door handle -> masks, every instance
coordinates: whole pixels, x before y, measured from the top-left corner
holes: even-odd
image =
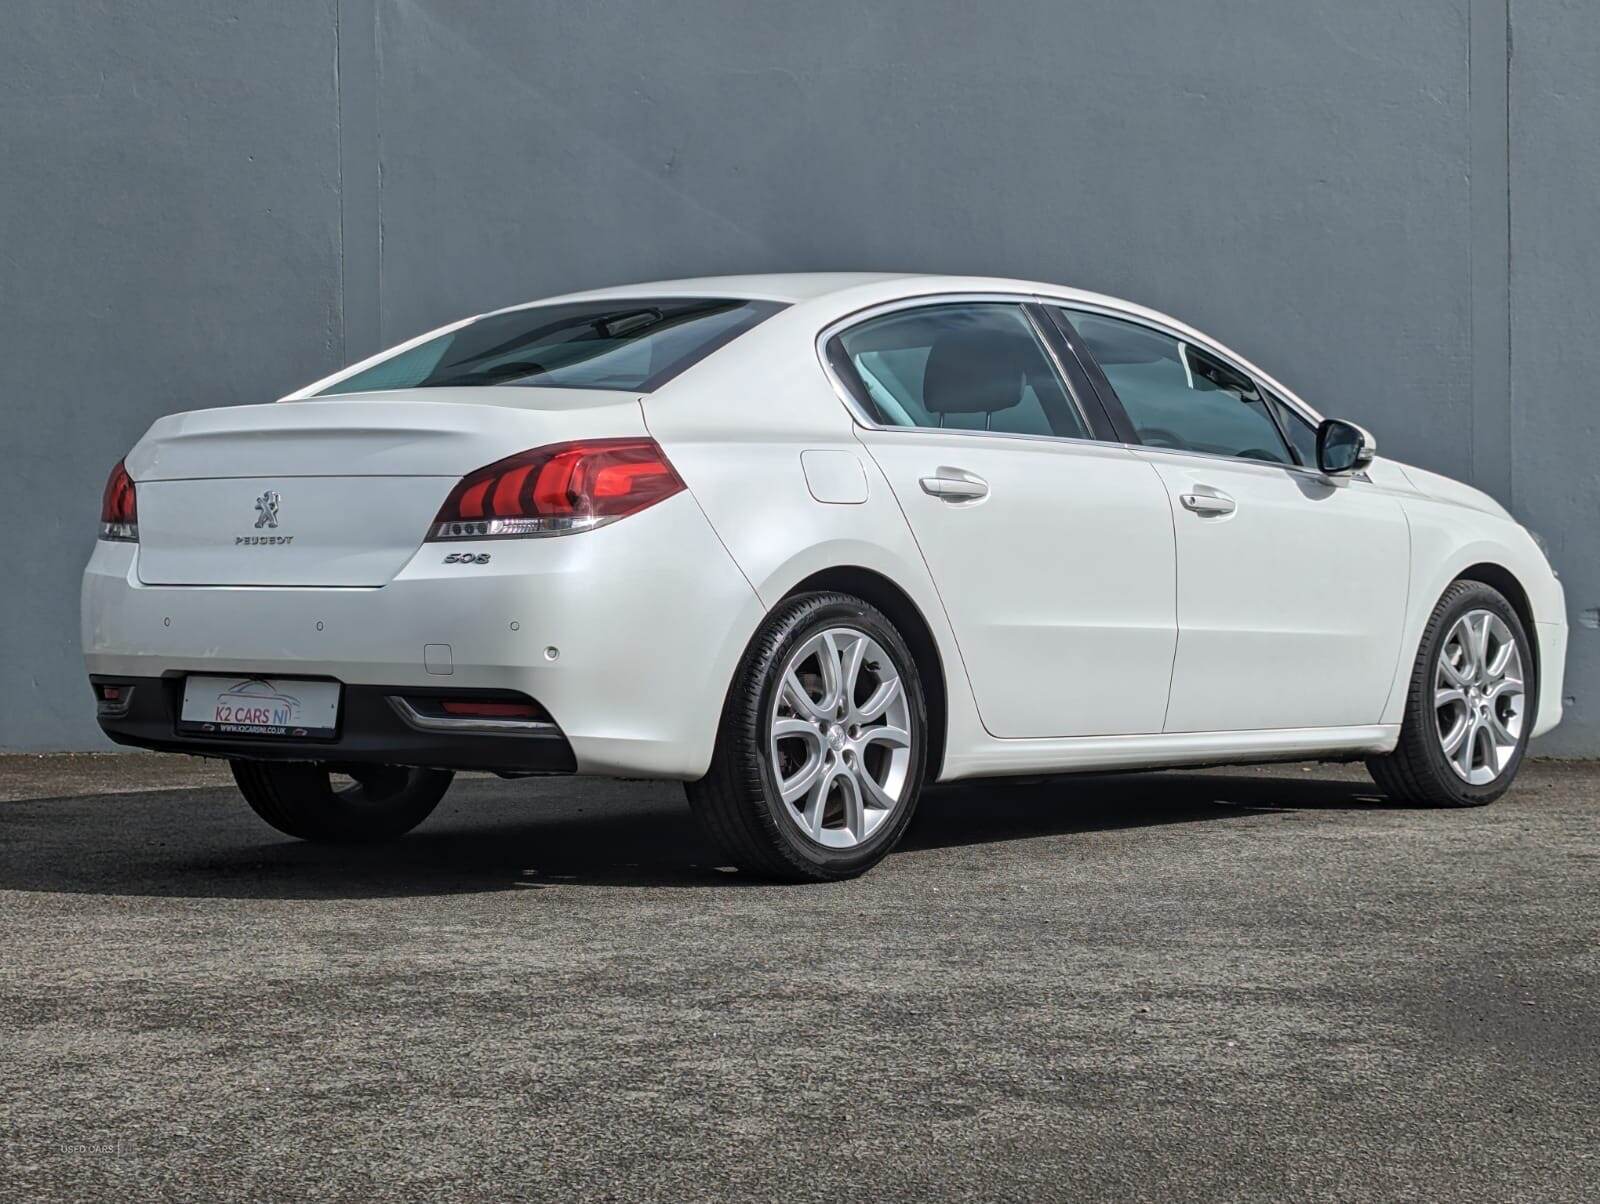
[[[1220,516],[1234,513],[1237,503],[1230,497],[1220,493],[1190,493],[1181,494],[1179,500],[1183,507],[1201,516]]]
[[[940,467],[933,476],[920,478],[919,484],[924,492],[939,499],[952,502],[976,500],[987,496],[989,488],[985,481],[974,474],[956,469]]]

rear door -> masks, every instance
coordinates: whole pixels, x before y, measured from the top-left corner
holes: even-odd
[[[1001,737],[1051,737],[1159,732],[1165,710],[1176,632],[1172,519],[1160,478],[1130,451],[1096,437],[1110,430],[1103,413],[1062,377],[1059,337],[1041,313],[1014,301],[976,300],[910,304],[868,317],[828,340],[829,364],[857,402],[861,439],[888,479],[927,561],[957,638],[985,728]]]
[[[1301,463],[1307,432],[1295,427],[1286,440],[1282,423],[1296,416],[1287,404],[1265,395],[1247,373],[1211,350],[1142,322],[1090,312],[1057,310],[1078,337],[1077,350],[1095,361],[1099,384],[1142,445],[1136,454],[1157,471],[1169,494],[1176,531],[1178,640],[1165,731],[1190,732],[1365,725],[1380,721],[1398,655],[1409,573],[1409,533],[1400,503],[1361,476],[1330,478]]]

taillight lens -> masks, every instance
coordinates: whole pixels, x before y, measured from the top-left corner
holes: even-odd
[[[438,540],[552,536],[591,529],[634,513],[683,490],[684,484],[654,440],[627,438],[561,443],[523,452],[471,472],[456,485],[437,515],[428,538]]]
[[[113,469],[107,481],[103,494],[99,538],[107,540],[138,542],[138,530],[135,484],[127,472],[124,463],[120,460]]]

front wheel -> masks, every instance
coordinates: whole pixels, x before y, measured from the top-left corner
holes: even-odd
[[[420,824],[436,807],[454,778],[448,771],[381,765],[348,766],[337,777],[330,765],[314,763],[271,763],[232,759],[230,764],[236,782],[247,803],[266,823],[284,834],[313,842],[336,843],[371,843],[397,838]]]
[[[742,659],[726,702],[709,773],[686,788],[690,804],[711,836],[739,868],[764,876],[793,881],[827,881],[858,875],[885,857],[910,822],[921,788],[926,757],[926,707],[917,666],[899,632],[885,615],[858,597],[837,593],[812,593],[786,600],[767,620]]]
[[[1367,760],[1369,771],[1386,794],[1399,801],[1435,806],[1479,806],[1496,800],[1509,788],[1524,755],[1533,720],[1536,689],[1532,648],[1521,620],[1502,594],[1485,584],[1466,580],[1453,583],[1438,603],[1423,636],[1410,682],[1399,741],[1393,753]]]

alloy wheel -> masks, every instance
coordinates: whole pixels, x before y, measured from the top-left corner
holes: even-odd
[[[1473,609],[1457,619],[1440,648],[1434,680],[1434,703],[1440,748],[1457,776],[1475,787],[1492,783],[1511,761],[1523,733],[1525,693],[1522,653],[1514,635],[1500,616],[1486,609]]]
[[[899,671],[880,643],[854,627],[834,626],[809,637],[792,653],[783,667],[769,720],[768,755],[785,814],[806,838],[829,848],[851,848],[869,839],[904,801],[914,755],[910,705]]]

